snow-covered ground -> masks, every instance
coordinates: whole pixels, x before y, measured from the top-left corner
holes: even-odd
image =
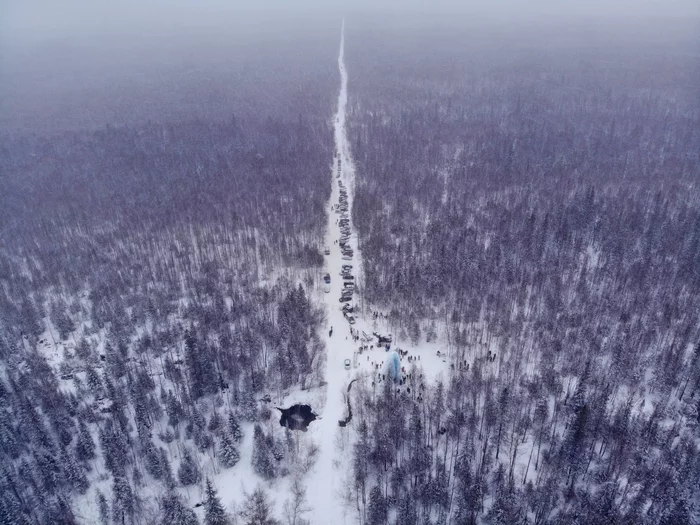
[[[385,349],[375,347],[376,337],[370,341],[354,340],[353,334],[388,333],[387,322],[381,317],[365,319],[358,316],[352,327],[344,317],[339,300],[344,285],[340,273],[344,264],[351,264],[356,281],[361,277],[362,262],[357,237],[350,221],[350,245],[354,253],[351,261],[344,260],[340,245],[341,229],[338,221],[342,216],[350,219],[355,172],[346,131],[347,77],[344,60],[344,26],[342,27],[338,63],[341,82],[337,112],[334,118],[336,154],[332,160],[332,191],[328,206],[328,224],[325,244],[331,251],[326,257],[325,271],[331,275],[330,293],[321,293],[327,315],[327,323],[323,335],[327,350],[325,386],[303,390],[296,388],[274,396],[272,405],[289,406],[295,403],[308,403],[321,417],[311,424],[307,433],[294,432],[299,458],[296,468],[302,469],[312,458],[314,449],[318,447],[316,461],[306,477],[308,505],[312,508],[308,518],[313,525],[357,523],[357,513],[345,503],[350,486],[347,481],[351,471],[352,426],[341,428],[337,423],[347,416],[346,396],[350,381],[357,378],[371,389],[386,357]],[[194,454],[204,477],[213,481],[225,506],[234,514],[246,497],[258,484],[267,489],[276,517],[284,518],[284,503],[289,496],[289,486],[293,472],[270,482],[264,480],[252,469],[253,424],[241,422],[244,435],[239,451],[242,459],[232,468],[222,469],[212,454]],[[82,367],[63,374],[64,356],[75,352],[76,341],[86,326],[81,322],[71,341],[55,341],[56,330],[46,318],[47,332],[42,336],[41,351],[61,379],[61,388],[66,391],[75,391],[74,376],[85,384],[87,375]],[[436,343],[422,343],[413,349],[408,341],[398,341],[395,333],[392,349],[403,348],[414,356],[427,385],[441,375],[445,377],[449,359],[445,357],[447,350],[443,339]],[[85,523],[97,523],[99,514],[96,495],[98,489],[111,500],[111,477],[106,475],[101,455],[95,463],[96,468],[89,475],[91,486],[88,492],[74,500],[78,518]],[[146,516],[156,511],[157,498],[166,492],[158,483],[139,487],[139,495],[145,504]],[[166,428],[158,421],[152,439],[155,445],[168,450],[175,476],[181,459],[179,442],[164,443],[157,435]],[[195,506],[204,499],[203,488],[201,484],[177,489],[202,520],[204,508]],[[283,438],[276,411],[263,426],[267,433]],[[335,208],[340,200],[340,181],[347,192],[347,211],[341,215]],[[104,333],[98,332],[92,338],[98,353],[104,353]],[[224,416],[231,403],[230,394],[223,394],[220,401],[219,414]],[[162,361],[154,360],[148,364],[156,376],[163,377]],[[200,408],[207,419],[212,414],[213,406],[208,403]],[[401,365],[409,372],[411,365],[405,356]],[[352,364],[349,371],[343,364],[347,358]],[[359,298],[356,292],[350,304],[355,304]],[[357,356],[359,346],[368,347]],[[185,358],[176,351],[177,361]],[[93,431],[93,438],[98,442],[97,432]],[[95,366],[101,369],[102,363],[98,361]]]
[[[362,263],[357,237],[350,220],[351,233],[349,243],[354,253],[352,261],[344,260],[338,241],[342,235],[338,221],[342,216],[351,219],[355,171],[346,129],[347,85],[347,72],[344,59],[344,27],[343,23],[338,61],[341,82],[337,111],[334,121],[336,151],[340,159],[340,172],[338,176],[338,159],[334,157],[332,170],[333,184],[328,209],[328,223],[326,245],[331,251],[326,257],[326,271],[331,275],[330,292],[324,294],[327,313],[327,330],[324,334],[327,348],[327,368],[326,372],[327,394],[325,406],[319,411],[321,419],[309,425],[309,433],[320,447],[318,459],[308,479],[307,492],[312,511],[309,517],[312,524],[318,525],[356,523],[356,513],[346,506],[344,497],[349,487],[346,481],[350,471],[349,435],[353,427],[340,428],[338,421],[346,417],[346,396],[348,385],[352,379],[359,378],[371,384],[377,373],[376,365],[382,366],[386,350],[374,347],[375,337],[371,342],[355,341],[353,332],[361,336],[363,332],[371,336],[375,330],[386,335],[386,326],[382,320],[357,318],[353,326],[344,318],[339,300],[343,286],[341,274],[343,264],[352,264],[356,282],[361,274]],[[448,360],[444,357],[446,350],[442,344],[423,344],[420,349],[410,349],[410,345],[398,344],[413,356],[422,356],[416,363],[425,371],[427,383],[446,371]],[[347,191],[347,213],[342,215],[336,211],[340,196],[340,181]],[[371,347],[355,358],[358,348],[366,345]],[[348,358],[352,364],[350,371],[345,369],[344,362]],[[401,364],[408,371],[410,365],[406,357]],[[359,298],[355,292],[351,305]]]
[[[309,518],[313,524],[327,524],[332,515],[334,523],[354,523],[353,519],[341,511],[344,507],[342,502],[343,480],[345,469],[340,457],[341,453],[335,446],[336,434],[343,430],[338,425],[338,421],[344,417],[345,407],[343,395],[351,378],[352,372],[344,369],[344,359],[352,359],[354,346],[350,332],[350,326],[341,313],[339,300],[343,284],[340,275],[343,264],[352,264],[356,268],[359,255],[356,239],[351,239],[351,245],[354,251],[353,261],[343,261],[340,246],[334,242],[340,238],[340,228],[337,222],[339,215],[331,208],[339,201],[340,191],[338,181],[342,180],[348,191],[348,212],[351,208],[353,171],[345,126],[347,97],[347,74],[344,63],[344,27],[343,23],[338,61],[341,83],[337,113],[334,120],[336,151],[340,153],[341,165],[340,177],[337,176],[337,158],[333,159],[332,175],[333,179],[331,197],[328,206],[328,223],[326,246],[330,248],[330,255],[326,256],[327,272],[331,275],[330,292],[325,294],[328,324],[325,334],[327,350],[327,368],[326,372],[327,392],[325,405],[320,413],[321,419],[311,424],[309,432],[319,445],[320,449],[318,460],[308,479],[307,491],[312,510]],[[332,326],[333,334],[329,335]]]

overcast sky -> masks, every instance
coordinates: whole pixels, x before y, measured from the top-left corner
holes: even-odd
[[[261,14],[287,18],[291,24],[297,19],[312,16],[326,16],[361,11],[443,13],[447,12],[462,16],[486,16],[492,19],[501,17],[505,20],[552,19],[563,17],[605,17],[618,18],[700,16],[700,1],[695,0],[416,0],[160,0],[0,0],[0,37],[6,42],[39,42],[65,37],[73,38],[148,31],[176,31],[183,28],[198,29],[229,24],[238,25],[252,14],[258,18]]]
[[[656,38],[676,38],[676,23],[664,25],[660,19],[680,18],[684,36],[700,34],[700,0],[413,0],[0,0],[0,131],[35,121],[61,124],[80,109],[97,123],[113,120],[124,104],[136,107],[140,102],[155,119],[154,102],[172,85],[180,86],[185,94],[170,99],[179,105],[198,85],[197,78],[218,73],[230,86],[247,60],[265,67],[274,67],[274,57],[299,53],[316,60],[326,47],[335,48],[341,18],[347,16],[353,30],[390,31],[392,26],[439,31],[443,29],[471,31],[476,27],[485,32],[527,39],[551,31],[566,32],[578,22],[584,27],[598,27],[603,35],[633,34],[652,45]],[[183,75],[194,80],[188,84]]]

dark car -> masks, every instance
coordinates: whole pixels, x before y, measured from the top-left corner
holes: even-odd
[[[378,344],[381,345],[389,343],[389,344],[392,343],[392,338],[391,334],[387,335],[388,336],[383,336],[375,332],[374,331],[375,338],[376,336],[378,340]]]
[[[326,273],[323,279],[326,284],[329,284],[331,282],[331,278],[330,274]]]

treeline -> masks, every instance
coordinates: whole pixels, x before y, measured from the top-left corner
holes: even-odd
[[[696,102],[697,69],[689,66],[689,42],[682,32],[663,42],[643,43],[639,34],[625,42],[606,37],[590,46],[576,29],[541,39],[510,36],[500,43],[478,30],[466,37],[446,26],[441,34],[411,34],[394,26],[391,33],[347,36],[349,69],[353,70],[351,136],[358,173],[352,214],[361,239],[365,298],[388,313],[391,328],[404,340],[442,342],[450,351],[451,369],[444,387],[424,385],[438,394],[413,416],[412,402],[389,392],[367,404],[365,444],[361,425],[357,445],[370,456],[354,470],[360,472],[359,513],[367,523],[693,523],[697,518],[698,415],[700,411],[698,363],[700,275],[700,116]]]
[[[130,294],[169,294],[203,286],[211,288],[239,273],[254,285],[271,272],[272,265],[318,267],[322,261],[320,250],[324,220],[324,203],[330,192],[327,180],[328,152],[332,150],[328,124],[309,119],[292,122],[272,121],[242,125],[234,119],[222,124],[194,122],[168,125],[151,125],[139,129],[117,128],[99,132],[48,137],[29,137],[3,141],[2,247],[0,264],[6,283],[0,299],[8,324],[35,336],[32,326],[24,325],[18,307],[27,299],[40,311],[48,299],[42,295],[51,287],[54,296],[64,295],[65,300],[76,300],[79,293],[118,295],[130,305],[138,301]]]

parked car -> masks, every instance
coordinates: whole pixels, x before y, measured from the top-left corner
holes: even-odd
[[[378,338],[378,345],[383,345],[388,343],[392,343],[392,335],[390,334],[383,336],[373,331],[373,335]]]
[[[350,359],[345,359],[344,362],[344,366],[345,370],[350,370],[351,368],[351,363]]]
[[[326,273],[323,278],[325,283],[328,284],[331,282],[331,277],[329,273]]]
[[[324,284],[324,292],[326,293],[330,293],[331,289],[329,284]]]
[[[325,247],[324,252],[325,255],[330,255],[330,249],[329,247]]]

